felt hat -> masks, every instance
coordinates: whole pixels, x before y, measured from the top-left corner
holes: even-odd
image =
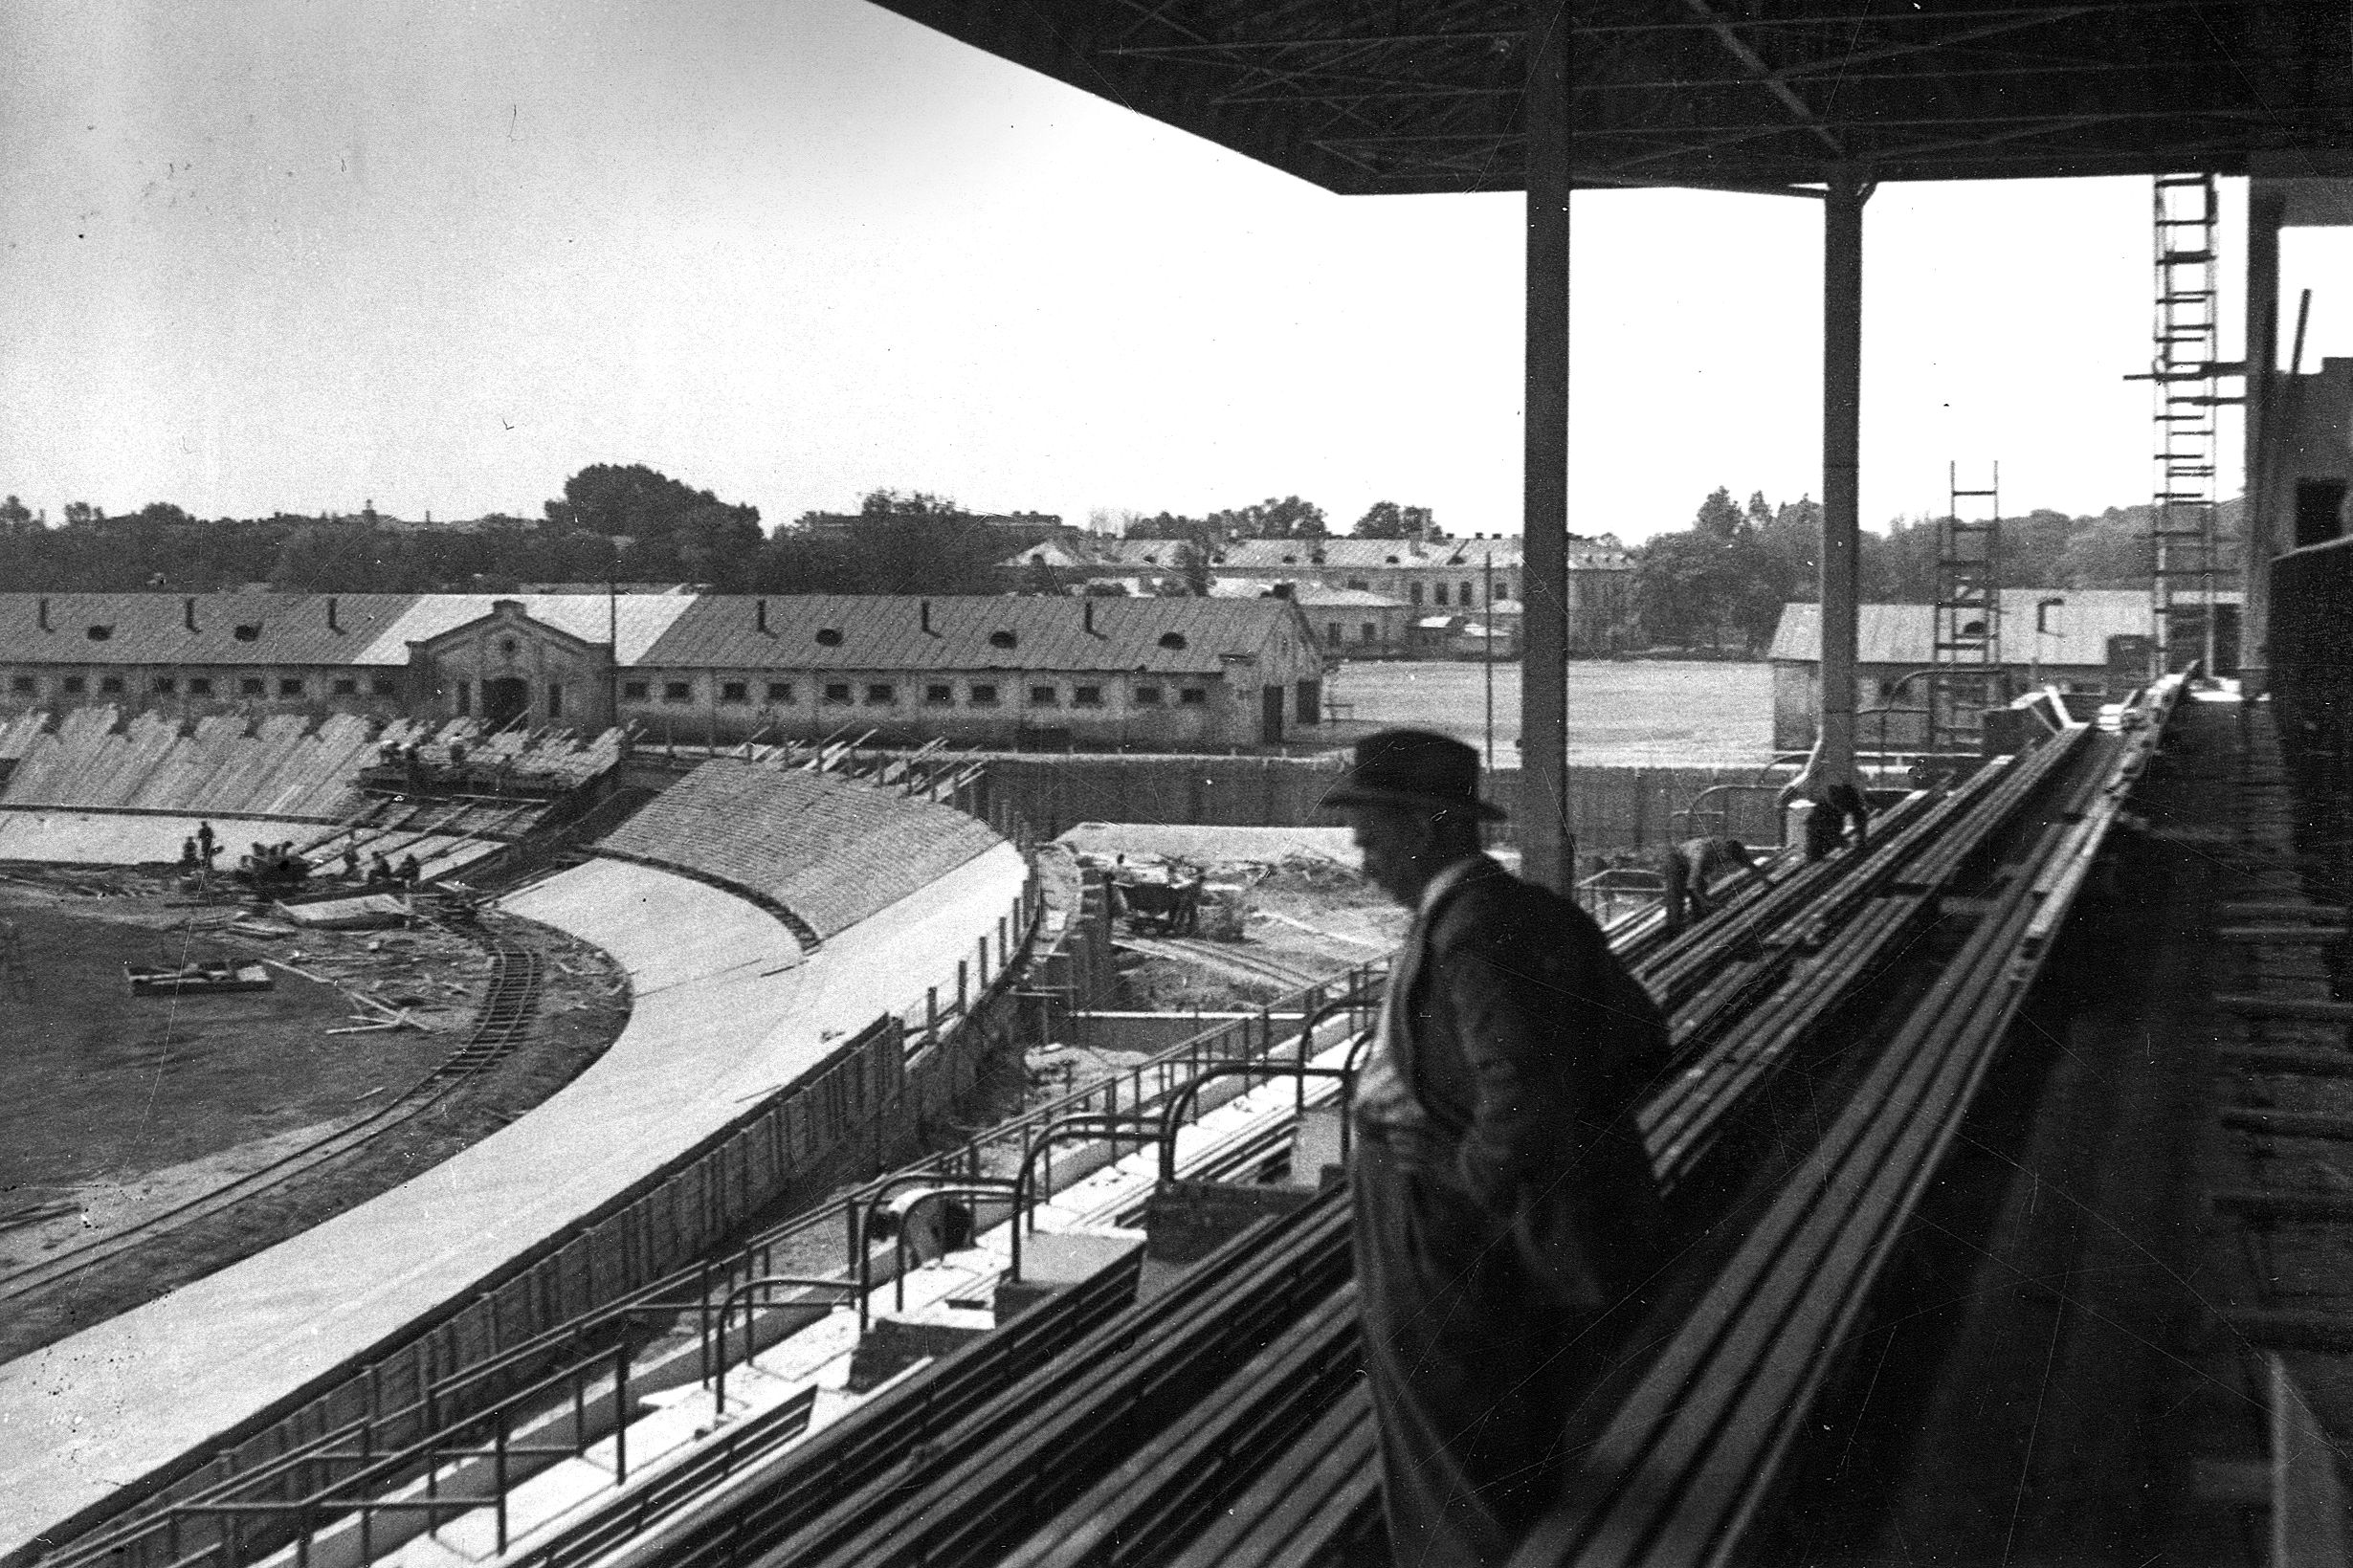
[[[1478,797],[1479,756],[1472,747],[1438,733],[1410,729],[1379,731],[1356,743],[1352,764],[1320,802],[1325,809],[1358,806],[1405,806],[1461,809],[1483,821],[1502,820],[1506,813]]]

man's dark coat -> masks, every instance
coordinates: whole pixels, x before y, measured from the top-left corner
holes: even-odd
[[[1417,921],[1394,978],[1388,1063],[1421,1115],[1383,1126],[1377,1093],[1358,1120],[1365,1138],[1353,1176],[1367,1369],[1382,1424],[1387,1513],[1398,1563],[1475,1563],[1499,1559],[1553,1497],[1564,1403],[1587,1374],[1594,1317],[1641,1280],[1658,1239],[1658,1197],[1632,1110],[1665,1065],[1667,1030],[1657,1006],[1617,961],[1589,916],[1483,857]]]

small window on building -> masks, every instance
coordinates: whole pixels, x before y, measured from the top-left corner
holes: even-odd
[[[86,634],[89,640],[102,642],[110,639],[113,631],[112,626],[107,624],[92,624],[86,629]]]
[[[35,679],[29,675],[14,675],[11,681],[11,692],[19,696],[31,696],[35,690]]]
[[[1032,685],[1029,690],[1029,699],[1032,706],[1055,706],[1058,701],[1058,689],[1052,685]]]
[[[1352,578],[1347,580],[1347,585],[1349,589],[1359,591],[1369,591],[1369,585],[1368,580]]]
[[[356,678],[336,678],[332,684],[332,694],[339,696],[352,696],[358,694],[359,686]]]
[[[459,680],[455,683],[455,707],[458,714],[463,715],[471,714],[472,693],[471,682],[467,680]]]
[[[1187,639],[1184,633],[1172,630],[1165,633],[1158,639],[1159,647],[1172,651],[1184,651],[1188,645]]]
[[[770,681],[766,686],[766,700],[773,704],[790,704],[795,700],[793,684],[787,682],[778,682]]]
[[[865,701],[867,705],[892,705],[895,701],[895,687],[888,683],[870,683],[866,689]]]
[[[1340,646],[1343,640],[1341,623],[1327,623],[1326,633],[1328,645],[1336,647]]]
[[[100,681],[100,690],[102,695],[119,695],[124,691],[124,679],[119,676],[102,676]],[[255,682],[257,690],[259,684]]]
[[[748,683],[744,681],[722,681],[720,686],[720,700],[723,703],[743,703],[748,701]]]
[[[1360,627],[1360,641],[1368,644],[1378,642],[1377,627],[1375,623],[1362,623]]]
[[[563,687],[561,683],[551,682],[547,689],[546,714],[550,719],[560,718],[563,714]]]
[[[640,680],[624,682],[622,689],[624,699],[644,701],[650,696],[650,682]]]
[[[302,697],[305,694],[305,683],[301,678],[292,677],[280,678],[278,685],[278,695],[281,698],[294,697]]]
[[[970,688],[969,705],[978,706],[996,706],[999,701],[998,687],[991,683],[975,683]]]
[[[152,689],[155,694],[161,696],[168,696],[176,693],[177,685],[175,677],[166,675],[153,677]]]
[[[397,681],[392,677],[379,675],[371,679],[371,695],[383,697],[396,696],[397,693]]]
[[[1018,639],[1016,633],[1009,629],[1001,629],[990,633],[988,640],[992,647],[1002,650],[1010,650],[1017,647]]]
[[[662,700],[666,703],[682,703],[691,701],[693,696],[692,683],[688,681],[670,681],[663,684]]]
[[[1205,687],[1185,687],[1180,689],[1179,699],[1181,705],[1205,705],[1209,697]]]
[[[1418,582],[1409,584],[1409,590],[1410,602],[1416,605],[1423,603],[1424,593],[1424,585]]]
[[[235,640],[250,643],[257,640],[261,631],[260,624],[237,624],[233,629],[233,635]]]
[[[1465,580],[1459,584],[1459,590],[1458,601],[1461,605],[1468,606],[1475,604],[1474,589],[1472,582]]]
[[[239,695],[247,696],[262,696],[265,692],[265,683],[260,677],[240,677],[239,682]]]
[[[1438,583],[1433,585],[1433,602],[1435,606],[1444,607],[1449,604],[1449,592],[1448,585],[1443,583]]]
[[[1134,693],[1134,701],[1141,706],[1160,705],[1163,698],[1162,687],[1156,686],[1137,686]]]
[[[190,696],[210,696],[213,690],[213,683],[211,677],[189,677],[188,684],[188,691]]]
[[[944,683],[927,684],[925,691],[925,702],[930,705],[946,705],[952,703],[952,686]]]
[[[814,639],[820,646],[836,647],[843,643],[843,634],[840,629],[823,628],[815,630]]]
[[[78,675],[70,675],[63,678],[61,688],[64,695],[75,696],[83,695],[86,691],[86,677]]]
[[[1103,704],[1102,690],[1099,686],[1082,685],[1074,689],[1073,700],[1074,706],[1090,707],[1099,707]]]
[[[847,683],[828,683],[823,690],[823,702],[829,705],[847,705],[853,701],[851,685]]]

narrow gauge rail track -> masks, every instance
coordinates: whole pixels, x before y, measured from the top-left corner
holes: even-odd
[[[149,1243],[297,1181],[359,1151],[452,1096],[515,1048],[536,1016],[544,969],[539,954],[484,929],[474,934],[494,959],[493,977],[468,1037],[428,1074],[364,1117],[305,1145],[266,1165],[132,1225],[18,1270],[0,1274],[0,1303],[23,1297],[134,1251]]]

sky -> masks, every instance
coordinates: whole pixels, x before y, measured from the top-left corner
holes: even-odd
[[[1455,535],[1519,529],[1521,237],[1520,196],[1341,198],[852,0],[603,1],[557,8],[344,0],[16,0],[0,28],[0,487],[55,519],[72,499],[119,513],[166,499],[205,517],[378,510],[401,517],[531,514],[586,464],[642,462],[780,522],[886,488],[951,496],[974,511],[1201,513],[1298,493],[1344,529],[1376,499],[1427,506]],[[2003,510],[2093,511],[2148,497],[2147,388],[2120,379],[2148,361],[2149,188],[2145,180],[1882,187],[1867,208],[1862,512],[1866,523],[1942,510],[1950,462],[1978,489],[1999,462]],[[1812,201],[1698,192],[1592,191],[1573,198],[1571,529],[1635,540],[1686,524],[1710,490],[1819,496],[1820,207]],[[2344,233],[2289,232],[2282,298],[2316,288],[2307,361],[2353,353],[2353,249]],[[2235,487],[2235,421],[2225,424],[2225,486]]]

